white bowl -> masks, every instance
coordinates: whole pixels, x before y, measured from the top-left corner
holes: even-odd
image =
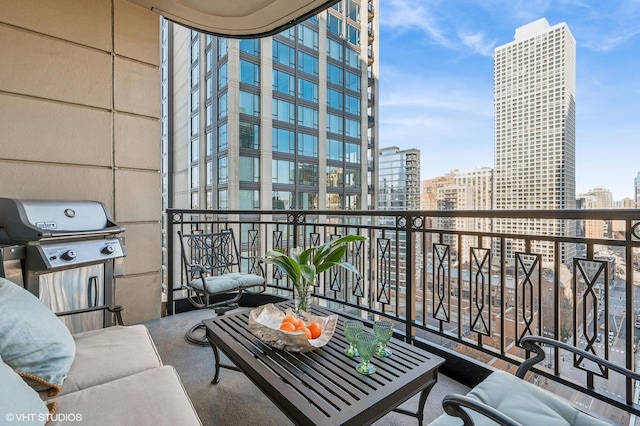
[[[308,340],[304,331],[286,332],[279,329],[285,316],[290,314],[295,315],[291,309],[287,309],[284,313],[273,304],[270,303],[259,307],[251,311],[249,315],[249,330],[262,341],[273,348],[293,352],[308,352],[325,345],[331,338],[334,334],[338,319],[338,315],[330,315],[326,317],[318,316],[305,312],[298,315],[306,324],[314,321],[319,323],[322,329],[321,335],[317,338]]]

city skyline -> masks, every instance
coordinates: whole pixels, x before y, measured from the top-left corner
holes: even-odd
[[[640,25],[640,4],[626,1],[602,5],[595,1],[524,2],[494,1],[486,6],[470,1],[442,2],[409,2],[405,0],[390,0],[380,4],[380,43],[380,147],[397,145],[403,149],[417,148],[421,150],[421,180],[443,175],[453,169],[467,171],[477,167],[494,167],[493,54],[495,47],[512,41],[517,27],[544,17],[552,26],[566,21],[577,41],[576,195],[597,187],[606,187],[617,201],[634,195],[634,180],[640,167],[634,160],[640,150],[640,126],[635,116],[640,100],[640,78],[635,71],[640,63]],[[610,156],[601,151],[604,147],[611,150]]]

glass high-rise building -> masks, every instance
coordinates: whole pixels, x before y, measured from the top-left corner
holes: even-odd
[[[377,206],[379,210],[418,210],[420,207],[420,151],[416,149],[401,150],[397,147],[388,147],[380,149],[377,163],[378,175],[378,191],[379,197]]]
[[[552,26],[543,18],[516,29],[514,41],[496,48],[494,54],[495,163],[494,176],[494,209],[575,209],[575,136],[576,42],[566,24],[562,23]],[[573,224],[557,220],[522,220],[504,219],[495,221],[495,231],[526,234],[532,232],[558,236],[573,235],[574,229]],[[532,241],[531,248],[533,252],[543,254],[546,261],[559,254],[563,262],[573,257],[573,245],[563,244],[560,253],[554,253],[552,244]],[[525,248],[514,241],[512,246],[507,248],[507,256],[511,257],[513,251],[521,251]]]
[[[274,36],[257,39],[234,39],[202,34],[169,22],[162,25],[163,137],[166,205],[179,208],[263,210],[310,209],[366,209],[374,199],[375,178],[378,61],[375,55],[378,50],[378,18],[376,14],[377,0],[343,0],[320,14]]]

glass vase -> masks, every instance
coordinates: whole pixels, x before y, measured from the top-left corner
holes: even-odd
[[[294,313],[298,314],[304,311],[308,312],[310,307],[311,301],[311,296],[312,286],[307,286],[301,285],[299,286],[294,286]]]

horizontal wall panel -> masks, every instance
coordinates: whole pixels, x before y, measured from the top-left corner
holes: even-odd
[[[119,221],[126,222],[155,221],[160,221],[161,217],[161,194],[159,172],[121,170],[117,170],[115,174],[116,216]]]
[[[132,3],[126,0],[116,0],[114,8],[115,17],[114,40],[114,47],[116,55],[123,56],[147,63],[158,67],[160,63],[159,57],[160,51],[160,16],[159,14]]]
[[[107,109],[111,108],[111,87],[112,77],[111,54],[12,28],[0,26],[0,58],[2,58],[2,68],[0,72],[0,91],[4,91]]]
[[[116,56],[115,63],[114,96],[115,111],[125,112],[157,118],[160,116],[160,89],[159,68],[145,64]]]
[[[160,121],[156,119],[124,114],[115,114],[115,157],[116,167],[122,167],[158,170],[160,169]]]
[[[112,160],[112,135],[112,119],[109,111],[19,96],[0,94],[0,131],[3,141],[0,157],[6,159],[94,165],[110,167]]]

